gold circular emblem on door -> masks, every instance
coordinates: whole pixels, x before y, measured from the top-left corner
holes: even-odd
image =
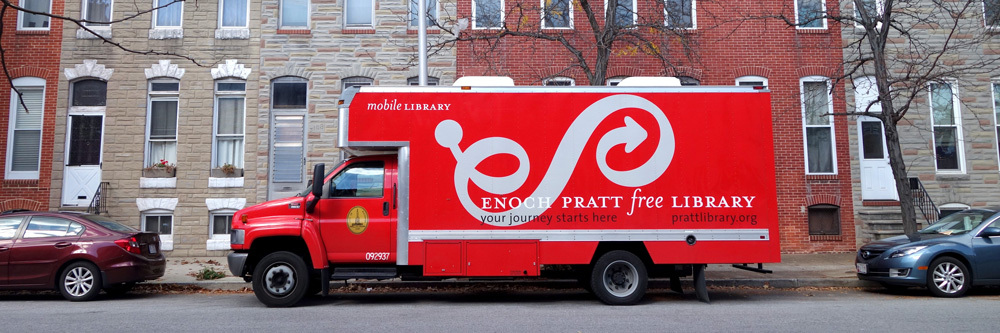
[[[350,231],[355,234],[360,234],[364,232],[367,228],[369,221],[369,216],[365,208],[361,206],[353,206],[348,213],[346,223]]]

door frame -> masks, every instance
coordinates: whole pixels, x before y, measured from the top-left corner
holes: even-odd
[[[71,107],[66,117],[66,127],[63,156],[63,169],[62,193],[60,203],[61,206],[71,206],[67,203],[74,200],[67,200],[68,173],[72,172],[72,168],[81,167],[68,165],[70,153],[70,144],[72,137],[73,123],[72,116],[101,116],[101,122],[100,147],[97,166],[98,170],[96,183],[98,187],[102,179],[103,157],[104,144],[106,131],[106,116],[105,111],[106,107]],[[78,200],[75,206],[79,207],[89,205],[90,197],[87,203],[81,205]],[[96,191],[96,186],[90,193],[92,193]],[[94,165],[88,165],[89,169]]]

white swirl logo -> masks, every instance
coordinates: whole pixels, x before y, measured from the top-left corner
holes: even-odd
[[[638,187],[646,185],[659,178],[664,173],[671,161],[674,151],[674,137],[671,125],[662,111],[652,102],[634,95],[614,95],[602,99],[587,107],[573,122],[563,137],[543,178],[531,196],[555,198],[561,194],[576,166],[589,139],[594,133],[598,125],[613,113],[623,109],[632,108],[646,111],[654,117],[658,125],[660,135],[656,150],[645,163],[631,170],[620,171],[610,168],[607,163],[607,153],[615,146],[625,144],[625,152],[631,152],[648,138],[647,131],[630,117],[624,117],[624,126],[609,131],[599,139],[596,151],[596,159],[601,173],[610,181],[623,187]],[[496,223],[497,219],[490,218],[505,214],[526,215],[540,215],[550,207],[520,205],[504,212],[487,212],[475,204],[469,195],[469,180],[486,192],[497,195],[506,195],[522,187],[530,172],[529,157],[521,145],[511,139],[500,137],[490,137],[475,142],[463,152],[458,145],[464,135],[460,123],[449,119],[439,123],[435,131],[435,138],[440,145],[450,149],[456,160],[454,182],[460,202],[467,211],[485,223],[497,226],[509,226],[518,225],[528,222]],[[493,155],[509,154],[517,158],[519,165],[516,171],[508,176],[498,177],[488,176],[475,169],[483,161]]]

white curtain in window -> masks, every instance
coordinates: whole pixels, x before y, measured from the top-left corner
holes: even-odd
[[[85,17],[87,20],[101,22],[109,22],[111,18],[112,0],[86,0],[87,2]],[[88,25],[97,26],[108,25],[110,24],[105,24],[89,23]]]
[[[11,165],[11,171],[39,171],[40,144],[43,115],[42,109],[43,105],[43,90],[39,88],[20,88],[24,102],[28,107],[28,111],[18,102],[16,93],[12,93],[12,99],[16,106],[12,144]]]
[[[219,98],[218,105],[218,115],[216,145],[216,163],[215,168],[227,163],[231,164],[238,168],[243,168],[244,143],[244,97],[237,98]]]
[[[370,25],[372,22],[372,0],[347,0],[346,17],[347,15],[346,22],[349,25]]]
[[[222,27],[247,27],[247,0],[223,0]]]
[[[281,25],[284,26],[303,27],[307,26],[307,16],[309,12],[308,9],[309,0],[283,0],[281,10],[280,8],[281,16]]]
[[[176,0],[157,0],[157,7],[163,6],[169,4],[169,6],[157,10],[157,15],[156,26],[161,27],[179,27],[181,24],[182,6],[182,2],[173,2]]]

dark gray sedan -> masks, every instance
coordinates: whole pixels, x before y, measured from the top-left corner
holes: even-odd
[[[862,280],[876,281],[889,288],[896,288],[912,286],[926,286],[933,295],[941,297],[959,297],[964,295],[971,286],[1000,284],[1000,213],[995,209],[970,209],[949,215],[919,232],[915,239],[910,239],[906,236],[891,237],[862,246],[859,250],[856,259],[857,277]]]

